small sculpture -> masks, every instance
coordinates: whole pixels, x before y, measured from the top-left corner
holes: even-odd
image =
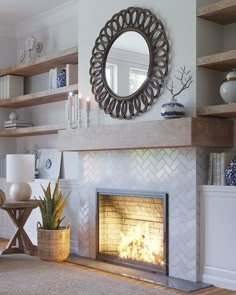
[[[174,75],[176,79],[180,81],[180,86],[178,90],[174,92],[174,91],[177,86],[175,86],[173,80],[169,79],[164,83],[166,88],[171,92],[172,96],[172,97],[169,102],[162,105],[161,114],[165,119],[175,118],[179,118],[184,116],[185,111],[184,110],[184,105],[180,103],[179,104],[177,100],[175,97],[179,95],[182,91],[190,87],[190,86],[193,81],[191,74],[190,76],[190,71],[186,71],[186,67],[185,66],[180,68],[182,69],[178,71],[179,76],[175,75]]]
[[[25,44],[26,51],[30,52],[29,53],[29,58],[31,61],[32,56],[31,52],[36,48],[36,42],[37,42],[35,37],[31,35],[28,35],[26,39]]]
[[[20,49],[18,53],[18,57],[21,64],[22,63],[25,57],[25,50],[24,49]]]
[[[43,44],[41,41],[37,41],[35,37],[33,35],[29,35],[26,37],[25,44],[25,49],[20,49],[18,53],[18,57],[20,62],[23,62],[25,58],[26,54],[27,51],[28,53],[28,57],[29,57],[27,61],[30,61],[32,58],[32,52],[34,49],[37,54],[37,57],[40,57],[40,53],[42,52],[43,48]]]
[[[18,120],[19,117],[17,113],[13,111],[13,113],[12,111],[9,115],[9,120],[13,120],[11,121],[15,120]]]

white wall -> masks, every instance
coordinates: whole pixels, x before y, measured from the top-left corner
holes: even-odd
[[[197,18],[197,57],[205,56],[218,53],[224,51],[223,36],[223,26],[216,24],[200,18]],[[223,78],[223,74],[216,71],[201,68],[197,68],[197,106],[199,107],[207,105],[222,104],[223,102],[220,96],[219,89]]]
[[[15,64],[17,60],[16,44],[16,40],[14,32],[12,28],[6,27],[0,25],[0,67],[1,69]],[[7,153],[14,153],[16,150],[16,139],[12,138],[0,138],[0,156],[2,156],[6,154]],[[8,109],[0,109],[0,129],[4,128],[3,127],[3,123],[8,119],[9,115],[12,110]]]
[[[17,49],[23,48],[25,47],[24,43],[27,35],[31,34],[35,36],[37,40],[42,41],[44,45],[41,56],[49,55],[78,45],[78,6],[76,0],[68,1],[68,5],[64,5],[37,16],[37,19],[30,19],[20,24],[17,29]],[[65,112],[64,108],[65,102],[54,103],[19,109],[18,111],[21,118],[28,118],[35,125],[42,125],[64,123],[65,117]],[[46,136],[36,136],[21,138],[17,138],[17,152],[23,152],[26,150],[32,150],[34,144],[38,144],[42,148],[57,148],[57,135],[48,135]],[[48,73],[37,75],[26,79],[25,87],[26,86],[25,92],[30,93],[48,89]]]
[[[179,97],[179,101],[187,107],[187,116],[195,115],[196,94],[195,96],[196,42],[195,34],[196,24],[196,10],[195,1],[183,0],[171,0],[171,6],[169,1],[163,0],[158,1],[154,0],[144,1],[146,0],[131,0],[109,1],[110,0],[96,1],[89,0],[79,2],[79,78],[80,90],[84,97],[89,96],[93,98],[91,91],[89,71],[91,54],[95,41],[98,36],[99,32],[104,26],[107,21],[117,12],[130,6],[138,6],[149,9],[163,22],[170,45],[170,75],[172,76],[177,69],[184,65],[192,71],[194,82],[189,89],[183,92]],[[161,118],[160,112],[162,104],[172,98],[169,92],[165,91],[161,97],[156,101],[148,112],[130,121],[132,123],[139,121],[143,121],[156,120]],[[96,125],[124,123],[125,120],[120,121],[111,118],[98,108],[97,103],[93,100],[92,102],[91,125]],[[180,11],[177,17],[176,11]]]
[[[27,34],[33,34],[36,38],[44,43],[44,48],[41,55],[46,55],[71,47],[79,45],[79,78],[80,90],[84,96],[88,95],[92,98],[88,71],[92,48],[100,30],[113,14],[129,6],[139,6],[151,9],[164,24],[170,44],[170,68],[169,72],[171,77],[180,66],[184,65],[193,72],[194,82],[189,89],[183,92],[179,97],[179,101],[185,105],[187,109],[187,116],[194,115],[195,111],[196,98],[195,91],[195,50],[196,46],[195,35],[195,4],[187,0],[173,0],[171,10],[169,3],[164,0],[159,1],[151,0],[147,2],[143,0],[133,1],[135,0],[111,2],[112,1],[104,0],[102,4],[98,1],[87,0],[89,1],[79,1],[79,25],[77,24],[78,20],[78,12],[77,1],[69,1],[69,8],[60,9],[56,9],[40,15],[35,19],[26,20],[25,22],[17,26],[17,41],[14,48],[14,62],[11,64],[16,64],[16,52],[15,47],[19,50],[20,48],[24,48],[24,42]],[[48,124],[62,122],[64,119],[64,102],[50,104],[17,110],[22,118],[30,118],[35,125]],[[23,152],[36,144],[45,148],[50,147],[57,147],[57,141],[55,137],[50,135],[45,137],[41,136],[17,139],[17,152]],[[162,104],[171,98],[170,93],[166,90],[148,112],[130,122],[156,120],[161,118],[160,112]],[[101,110],[93,100],[92,102],[91,125],[125,123],[125,121],[120,121],[112,119]],[[26,86],[26,92],[32,92],[46,89],[48,79],[47,74],[43,74],[27,79]],[[181,7],[182,17],[176,17],[175,11],[179,9]],[[79,30],[79,40],[78,37],[78,28]],[[85,121],[85,112],[83,116]]]
[[[223,27],[223,43],[224,49],[225,51],[230,50],[234,50],[236,47],[236,39],[235,37],[236,23],[232,23],[234,24],[230,24]]]

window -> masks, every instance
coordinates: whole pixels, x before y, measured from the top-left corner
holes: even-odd
[[[133,94],[134,93],[141,87],[145,80],[147,76],[147,70],[132,68],[130,68],[129,71],[129,94]]]
[[[106,77],[107,83],[111,90],[116,93],[117,91],[117,65],[113,64],[106,63]]]

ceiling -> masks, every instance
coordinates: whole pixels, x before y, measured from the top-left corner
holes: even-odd
[[[0,0],[0,6],[1,4],[0,13],[0,24],[9,25],[15,25],[21,22],[38,14],[54,8],[65,3],[70,2],[70,0]]]

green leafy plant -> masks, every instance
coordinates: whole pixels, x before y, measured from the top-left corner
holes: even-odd
[[[43,190],[44,194],[44,198],[39,197],[40,201],[39,205],[42,217],[42,226],[41,224],[42,229],[50,230],[54,230],[59,229],[59,227],[64,217],[62,217],[63,212],[66,205],[67,205],[69,194],[65,197],[64,196],[60,190],[59,192],[59,178],[58,178],[52,195],[51,190],[51,185],[50,181],[45,191],[42,185],[41,186]]]

